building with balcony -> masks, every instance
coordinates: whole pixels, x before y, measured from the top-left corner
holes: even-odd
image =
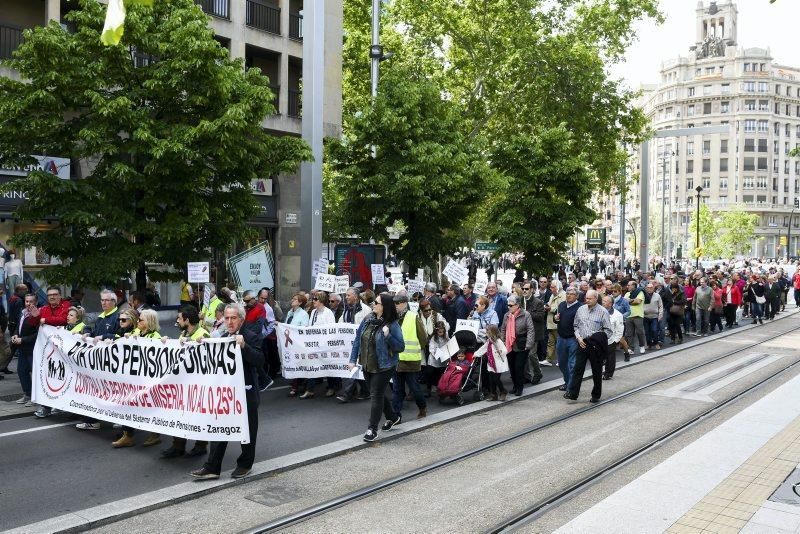
[[[702,187],[699,199],[717,213],[738,205],[760,218],[751,249],[752,256],[783,257],[787,252],[780,240],[791,224],[791,256],[800,251],[800,212],[792,209],[800,195],[800,159],[789,156],[791,150],[800,146],[800,68],[781,64],[771,56],[769,48],[744,48],[737,42],[737,7],[732,0],[721,2],[699,2],[696,11],[696,40],[688,56],[662,62],[660,83],[644,87],[639,102],[649,118],[654,131],[724,125],[730,130],[723,134],[670,137],[651,141],[649,197],[650,213],[660,213],[662,202],[672,222],[672,256],[680,245],[685,253],[694,249],[694,231],[687,226],[696,207],[698,186]],[[638,187],[628,197],[628,213],[639,214],[640,202]],[[650,241],[651,252],[658,249],[658,243]]]
[[[301,136],[302,121],[303,19],[303,0],[195,0],[209,17],[209,23],[221,45],[229,50],[231,57],[244,59],[245,67],[258,69],[269,78],[275,97],[275,114],[263,118],[263,128],[276,135]],[[295,176],[266,176],[254,183],[253,191],[261,206],[261,214],[252,221],[263,239],[269,241],[275,257],[275,285],[281,299],[288,299],[299,287],[299,248],[295,245],[299,241],[300,217],[300,171]],[[337,137],[341,134],[343,11],[342,0],[325,0],[324,40],[325,56],[323,118],[325,136]],[[73,0],[0,0],[0,59],[9,58],[22,41],[24,30],[54,20],[67,24],[63,16],[77,5]],[[19,231],[10,216],[16,204],[0,199],[0,244]],[[0,182],[19,177],[0,170]],[[0,76],[18,76],[15,72],[0,67]],[[80,167],[73,162],[73,169]]]

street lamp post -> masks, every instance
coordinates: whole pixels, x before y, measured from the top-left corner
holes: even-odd
[[[696,256],[696,270],[699,269],[699,262],[700,236],[700,207],[701,197],[700,195],[703,189],[699,184],[696,188],[697,195],[696,222],[696,248],[695,252]]]
[[[788,223],[787,234],[787,239],[786,260],[788,264],[791,253],[791,230],[793,219],[793,215],[795,211],[799,207],[800,201],[799,199],[795,198],[793,207],[791,211],[790,216]]]

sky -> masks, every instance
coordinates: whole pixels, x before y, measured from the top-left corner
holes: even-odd
[[[658,83],[661,61],[689,55],[689,47],[695,44],[695,12],[698,0],[661,0],[661,10],[667,18],[662,25],[656,25],[653,21],[636,25],[638,38],[627,51],[625,63],[612,67],[611,72],[614,77],[625,79],[631,88],[639,88],[641,84]],[[775,62],[800,68],[800,47],[797,42],[800,17],[800,0],[777,0],[773,5],[767,0],[733,0],[738,9],[738,25],[737,46],[748,48],[769,48]],[[719,6],[728,0],[718,0]],[[703,0],[707,7],[711,0]]]

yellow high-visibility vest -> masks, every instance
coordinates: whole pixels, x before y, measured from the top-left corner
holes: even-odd
[[[403,334],[405,348],[403,352],[399,354],[400,361],[421,361],[422,356],[420,343],[417,337],[416,324],[417,315],[409,311],[405,315],[401,329]]]

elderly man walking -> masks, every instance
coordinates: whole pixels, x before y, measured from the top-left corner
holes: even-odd
[[[574,329],[578,347],[575,364],[567,390],[563,397],[569,400],[577,400],[579,395],[582,380],[587,360],[590,362],[594,386],[591,393],[591,402],[595,403],[599,401],[602,390],[602,369],[607,357],[608,345],[608,340],[613,333],[608,311],[602,306],[598,304],[598,293],[594,290],[587,290],[585,297],[585,306],[581,306],[577,311],[574,321]]]

